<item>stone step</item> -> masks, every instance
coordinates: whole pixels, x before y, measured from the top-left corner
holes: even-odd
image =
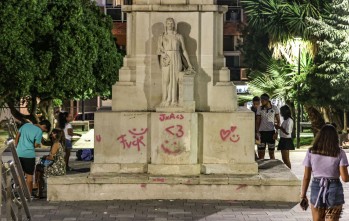
[[[295,202],[299,201],[300,186],[301,182],[280,160],[263,160],[258,162],[260,172],[256,175],[226,175],[222,174],[187,176],[156,176],[149,174],[129,174],[107,173],[92,174],[87,173],[77,174],[66,176],[48,177],[48,184],[47,199],[54,201],[106,200],[134,200],[157,199],[208,199],[231,200],[249,200],[272,201]]]

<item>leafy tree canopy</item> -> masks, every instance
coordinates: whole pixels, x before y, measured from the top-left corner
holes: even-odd
[[[318,20],[312,18],[308,18],[310,26],[309,29],[317,39],[318,51],[316,76],[328,82],[328,88],[334,92],[331,98],[336,104],[342,108],[347,109],[349,108],[349,33],[349,0],[333,0],[329,8],[330,12],[328,16]]]
[[[115,41],[111,33],[112,25],[111,19],[103,14],[99,7],[91,0],[24,0],[20,1],[12,0],[0,2],[0,52],[0,95],[10,106],[21,98],[29,95],[34,102],[38,97],[40,100],[65,99],[80,97],[87,98],[99,94],[105,96],[110,95],[110,89],[117,79],[118,75],[118,70],[121,65],[122,57],[117,51]]]

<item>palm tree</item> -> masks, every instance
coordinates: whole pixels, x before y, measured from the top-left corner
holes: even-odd
[[[269,39],[268,46],[272,53],[271,63],[267,64],[267,70],[252,71],[251,76],[252,79],[249,85],[251,92],[260,94],[260,91],[268,92],[276,97],[280,97],[293,106],[296,99],[296,85],[301,85],[305,80],[313,68],[313,58],[315,54],[315,40],[311,38],[311,34],[307,26],[307,16],[318,20],[325,12],[325,6],[332,0],[265,0],[261,1],[251,0],[242,0],[243,6],[248,17],[249,28],[258,33],[266,33]],[[320,113],[318,109],[310,105],[305,105],[312,122],[316,125],[324,123]],[[296,69],[298,66],[298,47],[302,48],[301,65],[301,76]],[[301,44],[294,39],[300,36],[303,40]],[[283,60],[275,63],[274,59]],[[264,60],[262,54],[258,59]],[[249,59],[248,54],[245,58]],[[244,42],[248,45],[250,42]]]

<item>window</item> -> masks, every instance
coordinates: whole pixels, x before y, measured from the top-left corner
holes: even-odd
[[[226,36],[226,34],[223,39],[223,50],[226,51],[234,51],[234,36],[228,35],[230,36]]]
[[[243,20],[242,12],[242,8],[238,7],[228,7],[228,10],[226,14],[225,15],[225,21],[232,22],[242,22]]]
[[[111,16],[113,21],[119,21],[123,22],[126,21],[127,15],[126,17],[126,13],[123,13],[120,6],[112,8],[107,8],[106,10],[106,14],[110,16]]]
[[[241,6],[240,1],[241,0],[217,0],[217,4],[220,5],[236,6]]]
[[[223,50],[226,51],[236,51],[240,49],[238,48],[242,45],[243,41],[243,38],[238,35],[225,35],[223,39]]]
[[[226,60],[226,66],[229,68],[239,68],[240,66],[240,56],[225,56]]]

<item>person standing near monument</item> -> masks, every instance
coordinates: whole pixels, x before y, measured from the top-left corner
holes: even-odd
[[[289,155],[289,151],[295,149],[294,142],[293,144],[292,134],[294,122],[291,116],[291,112],[290,108],[286,105],[285,105],[280,108],[281,117],[282,116],[284,120],[280,126],[275,125],[276,129],[280,129],[280,140],[278,146],[278,150],[281,150],[282,158],[283,162],[291,169],[291,164]]]
[[[26,179],[26,183],[28,187],[30,193],[32,193],[33,185],[33,176],[35,168],[35,159],[36,155],[35,152],[35,148],[39,148],[41,145],[43,132],[49,132],[51,128],[51,123],[47,120],[43,120],[38,124],[26,123],[20,128],[18,133],[15,139],[16,150],[23,170],[25,174]]]
[[[72,136],[77,135],[77,136],[81,136],[82,135],[73,132],[73,128],[70,122],[74,121],[73,120],[73,115],[67,112],[61,112],[59,115],[58,124],[59,128],[63,130],[64,131],[65,143],[65,159],[66,169],[67,171],[71,171],[73,169],[69,167],[69,160],[72,147]]]
[[[268,94],[262,94],[260,98],[261,98],[261,102],[262,106],[257,109],[256,118],[256,124],[255,129],[256,134],[260,136],[261,143],[258,146],[258,159],[264,159],[266,146],[268,146],[268,148],[270,159],[275,159],[275,141],[277,138],[278,134],[275,130],[275,126],[280,126],[280,120],[279,111],[277,107],[271,104]]]
[[[339,220],[344,202],[344,193],[342,184],[339,178],[341,178],[343,182],[349,182],[349,176],[347,168],[349,164],[345,151],[339,147],[339,143],[338,134],[334,126],[326,123],[321,129],[314,141],[312,147],[307,151],[306,156],[303,162],[305,169],[302,185],[301,194],[301,206],[305,211],[308,206],[308,199],[306,195],[312,175],[313,177],[311,187],[310,201],[313,219],[314,220]]]
[[[256,96],[254,98],[253,96],[252,103],[251,111],[253,111],[256,115],[257,111],[257,110],[260,106],[260,97]]]
[[[251,112],[252,110],[255,114],[255,119],[256,121],[256,116],[257,110],[260,106],[260,97],[256,96],[254,98],[253,96],[252,103]],[[260,138],[258,134],[256,132],[255,134],[255,144],[260,144]],[[255,151],[255,160],[259,159],[258,158],[258,156]]]
[[[158,53],[160,60],[160,65],[162,73],[162,101],[160,107],[177,106],[178,102],[178,82],[179,74],[184,68],[193,69],[191,64],[189,58],[184,42],[183,36],[177,33],[175,27],[175,22],[173,18],[167,18],[165,24],[165,32],[159,36],[158,45]],[[185,61],[182,60],[183,57]],[[184,67],[187,65],[189,67]]]

